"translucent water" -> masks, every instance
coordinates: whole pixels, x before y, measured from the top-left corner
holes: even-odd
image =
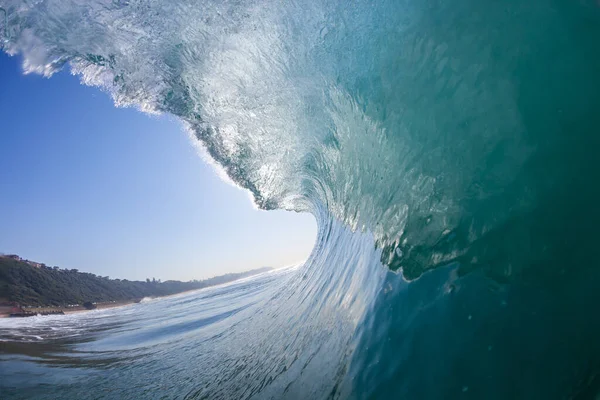
[[[596,205],[600,172],[597,162],[600,91],[600,8],[597,2],[584,0],[482,1],[244,1],[22,1],[0,0],[6,18],[0,38],[4,51],[23,56],[25,71],[49,75],[68,64],[85,84],[103,86],[119,106],[133,105],[147,112],[168,113],[179,117],[225,176],[251,191],[258,206],[313,212],[320,225],[319,239],[310,260],[292,276],[283,296],[264,300],[261,313],[276,312],[272,320],[251,317],[242,327],[226,316],[233,337],[222,354],[247,352],[240,364],[225,357],[216,373],[199,354],[180,352],[179,370],[164,375],[177,384],[196,390],[167,392],[172,397],[277,397],[534,398],[589,398],[598,392],[600,362],[597,307],[598,259],[596,253],[600,213]],[[149,367],[133,363],[131,373],[148,384],[153,383]],[[210,378],[186,375],[194,367],[211,373]]]

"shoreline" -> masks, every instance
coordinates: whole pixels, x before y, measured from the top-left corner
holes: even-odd
[[[82,306],[70,307],[39,307],[23,308],[24,311],[29,312],[38,313],[54,311],[62,311],[65,315],[85,312],[99,310],[122,307],[127,306],[133,304],[140,303],[136,300],[123,300],[125,301],[120,301],[101,303],[96,303],[96,308],[92,309],[88,309]],[[9,308],[7,307],[1,307],[0,312],[0,318],[24,318],[22,317],[10,317],[11,312],[2,309]],[[59,313],[54,315],[60,315]]]
[[[96,308],[92,309],[88,309],[82,306],[70,307],[55,307],[51,306],[24,308],[22,309],[27,312],[39,312],[37,313],[52,311],[62,311],[65,315],[100,310],[123,307],[139,303],[145,298],[140,299],[98,303],[96,304]],[[192,289],[177,293],[161,296],[147,297],[153,299],[158,299],[167,298],[192,292],[204,289],[206,288],[201,288],[199,289]],[[0,318],[23,318],[21,317],[10,317],[10,310],[13,306],[0,306]],[[60,315],[59,313],[54,315]]]
[[[145,297],[141,299],[137,299],[100,303],[96,303],[96,308],[92,309],[87,309],[81,305],[74,307],[46,306],[34,307],[23,307],[22,310],[26,312],[38,313],[56,311],[61,311],[64,315],[91,311],[122,307],[138,303],[140,303],[144,298],[157,299],[167,298],[189,293],[227,285],[259,275],[266,272],[272,271],[273,269],[252,275],[213,285],[185,290],[181,292],[160,296]],[[3,298],[0,304],[0,318],[28,318],[26,317],[10,317],[10,314],[13,313],[14,307],[6,302],[4,301],[8,300]],[[55,315],[62,315],[60,314],[52,314]]]

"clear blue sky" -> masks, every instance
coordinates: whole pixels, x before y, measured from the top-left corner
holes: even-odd
[[[116,109],[108,95],[95,88],[80,85],[77,78],[64,71],[48,79],[33,75],[23,75],[19,58],[0,53],[0,252],[15,253],[32,260],[118,278],[141,279],[148,277],[188,280],[265,266],[282,266],[304,260],[310,252],[316,235],[316,225],[311,215],[279,211],[263,212],[254,208],[247,193],[220,180],[212,167],[203,160],[187,135],[173,118],[149,116],[134,109]]]

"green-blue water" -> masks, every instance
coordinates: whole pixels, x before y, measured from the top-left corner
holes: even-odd
[[[101,351],[118,356],[120,341],[144,352],[132,361],[108,363],[103,373],[123,380],[106,397],[271,398],[596,398],[600,389],[600,331],[597,248],[600,213],[596,204],[600,174],[596,159],[600,121],[600,5],[587,0],[480,1],[184,1],[22,1],[0,0],[0,42],[5,52],[22,55],[25,70],[49,75],[68,64],[85,84],[102,86],[120,106],[133,105],[147,112],[171,113],[180,119],[233,181],[251,191],[258,206],[313,212],[319,224],[319,238],[309,261],[259,293],[260,306],[240,320],[228,315],[218,322],[226,333],[214,340],[195,325],[169,354],[174,362],[151,361],[167,350],[168,332],[178,331],[177,321],[168,319],[156,345],[145,347],[144,340],[108,328],[109,345]],[[60,391],[93,397],[84,384],[60,383]],[[211,358],[196,351],[198,342],[220,351]],[[17,393],[49,394],[31,382]],[[93,390],[109,389],[113,385],[99,375]],[[85,374],[102,368],[84,363],[77,368]],[[79,343],[66,348],[70,358],[77,359]],[[159,390],[156,374],[174,384]],[[50,369],[59,380],[63,369]],[[40,365],[35,357],[24,365]],[[141,381],[155,389],[145,392]],[[189,309],[190,322],[199,318]]]

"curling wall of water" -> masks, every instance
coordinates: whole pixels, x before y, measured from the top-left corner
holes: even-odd
[[[245,358],[267,382],[251,393],[284,393],[267,366],[284,367],[291,392],[369,396],[422,393],[434,396],[476,396],[494,391],[500,396],[532,398],[531,393],[585,393],[596,381],[600,357],[592,338],[598,331],[598,318],[589,309],[596,303],[598,207],[600,172],[597,161],[600,91],[600,7],[592,0],[480,1],[233,1],[30,1],[0,0],[6,18],[0,36],[3,51],[23,57],[25,71],[49,75],[68,64],[85,84],[102,86],[119,105],[178,116],[228,178],[251,192],[258,207],[311,211],[319,222],[320,236],[309,263],[289,280],[290,289],[264,306],[276,318],[245,326],[244,332],[256,332]],[[209,393],[241,394],[233,362],[231,379]],[[303,373],[292,372],[290,349],[298,349],[298,358],[314,354]],[[302,333],[292,347],[281,347],[296,328]],[[321,348],[335,360],[325,368],[323,355],[311,348]],[[519,383],[502,390],[499,377]],[[240,344],[246,336],[234,333],[230,343]],[[280,327],[263,332],[265,325]]]

